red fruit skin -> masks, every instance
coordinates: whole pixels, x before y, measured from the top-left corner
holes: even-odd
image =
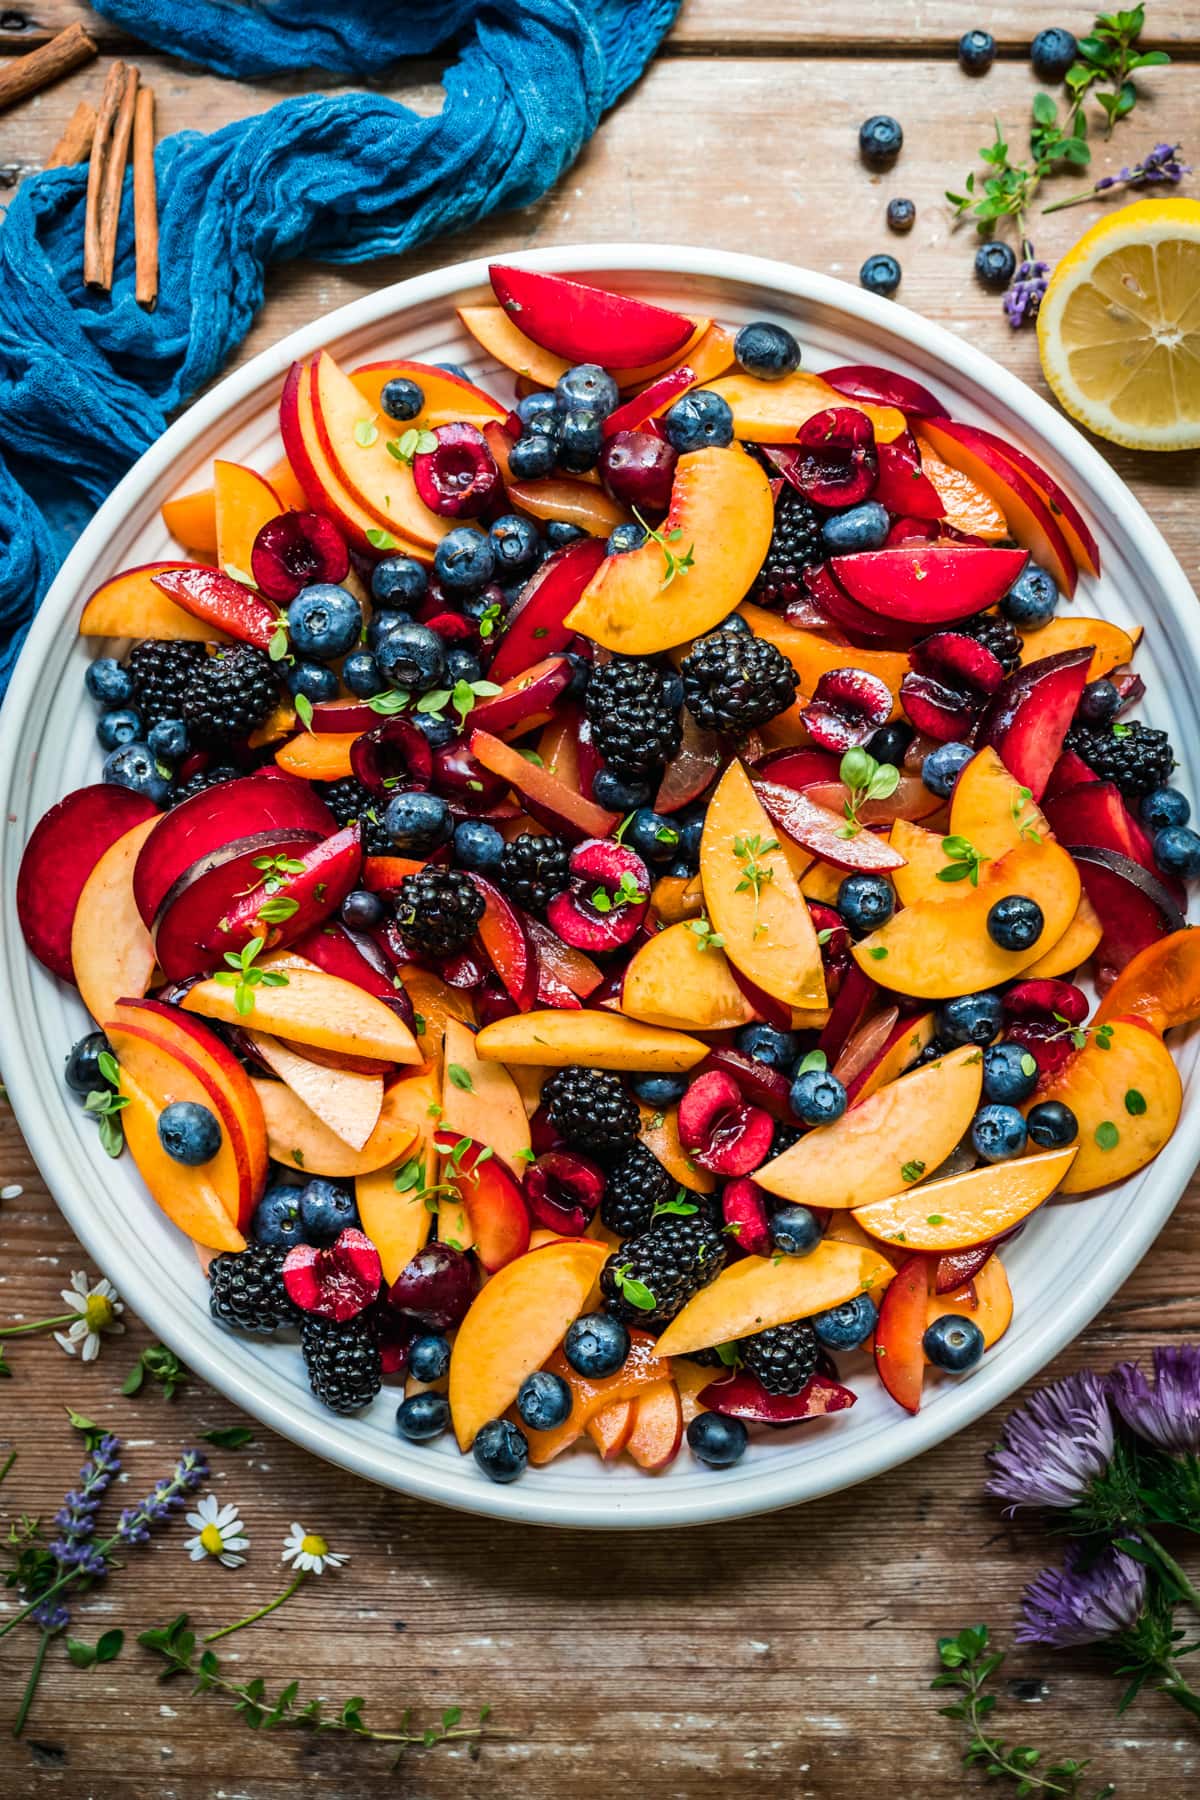
[[[438,426],[432,434],[438,439],[436,450],[417,452],[412,463],[414,482],[420,499],[431,512],[443,517],[477,518],[501,490],[500,470],[484,437],[476,426],[460,421]]]
[[[908,516],[895,519],[890,528],[884,547],[889,549],[906,547],[910,545],[936,542],[943,536],[943,529],[937,521]]]
[[[765,1193],[750,1178],[738,1178],[726,1184],[721,1197],[723,1215],[727,1231],[739,1250],[745,1254],[767,1256],[772,1250]]]
[[[574,1152],[552,1151],[543,1154],[527,1169],[523,1183],[524,1198],[536,1224],[569,1236],[581,1235],[598,1207],[604,1193],[604,1176],[597,1164]]]
[[[816,1374],[797,1395],[789,1396],[770,1395],[750,1372],[740,1370],[727,1379],[716,1379],[702,1390],[699,1397],[705,1408],[723,1415],[766,1424],[785,1425],[820,1417],[847,1409],[855,1404],[857,1396],[849,1387],[823,1374]]]
[[[1132,859],[1103,848],[1065,844],[1078,866],[1085,891],[1104,925],[1104,934],[1095,954],[1098,986],[1103,993],[1134,955],[1161,937],[1185,928],[1186,918],[1161,880]]]
[[[954,544],[937,544],[900,549],[885,549],[832,557],[829,564],[840,583],[861,606],[886,617],[929,626],[942,625],[995,605],[1011,587],[1029,559],[1025,550],[976,549]]]
[[[824,617],[824,623],[832,624],[868,648],[892,647],[907,648],[912,641],[915,628],[883,618],[858,605],[839,584],[826,564],[818,564],[804,570],[803,579],[807,593]],[[794,602],[786,610],[790,620],[795,609]]]
[[[564,623],[606,555],[604,540],[590,537],[571,543],[546,560],[532,576],[506,618],[489,674],[491,680],[502,683],[543,659],[568,647],[574,634]]]
[[[961,690],[948,687],[927,675],[911,672],[903,677],[900,687],[900,699],[908,718],[917,730],[940,743],[967,740],[974,726],[978,710],[976,703]]]
[[[256,585],[264,598],[286,606],[303,588],[314,583],[340,583],[349,572],[349,550],[334,522],[319,512],[285,512],[261,526],[251,551],[251,571]]]
[[[527,1251],[530,1232],[529,1212],[519,1183],[507,1167],[480,1143],[474,1143],[457,1159],[457,1185],[472,1228],[475,1253],[486,1272],[493,1273]],[[442,1153],[454,1151],[460,1140],[457,1132],[437,1131],[434,1142]]]
[[[1014,779],[1030,789],[1034,801],[1041,801],[1087,679],[1092,650],[1086,646],[1028,663],[1006,679],[993,698],[979,725],[978,745],[994,747]],[[982,556],[982,552],[960,553]]]
[[[247,587],[222,571],[201,567],[166,569],[151,580],[173,601],[194,617],[216,626],[232,637],[266,651],[277,627],[278,620],[275,610]]]
[[[887,1392],[912,1415],[920,1410],[925,1364],[922,1341],[927,1324],[930,1258],[916,1254],[902,1264],[884,1292],[874,1336],[874,1353],[876,1370]]]
[[[619,431],[612,435],[607,435],[599,466],[603,485],[613,498],[642,512],[661,513],[669,508],[678,454],[658,432],[641,429]]]
[[[846,970],[830,1011],[830,1015],[818,1039],[818,1046],[825,1054],[832,1067],[850,1037],[859,1027],[871,1002],[878,991],[876,985],[861,971],[856,963],[852,962]]]
[[[1099,782],[1100,778],[1074,751],[1064,750],[1054,764],[1044,792],[1043,801],[1047,802],[1081,785]]]
[[[668,764],[653,804],[656,811],[667,814],[677,811],[699,799],[711,785],[721,767],[722,755],[720,741],[715,734],[698,725],[689,710],[685,708],[682,715],[682,731],[680,748]]]
[[[783,470],[784,476],[807,498],[825,507],[836,508],[851,506],[871,497],[878,478],[878,459],[871,420],[856,408],[829,408],[804,421],[796,434],[801,454],[792,466]]]
[[[565,657],[554,654],[501,683],[501,692],[476,703],[471,716],[473,729],[484,729],[504,739],[522,735],[538,723],[547,720],[557,701],[573,678],[574,671]]]
[[[714,1044],[696,1072],[700,1075],[712,1070],[718,1070],[732,1077],[743,1097],[779,1119],[792,1119],[789,1101],[790,1083],[781,1072],[744,1055],[729,1044]]]
[[[508,790],[503,780],[484,768],[473,755],[465,742],[461,738],[433,752],[432,765],[432,784],[434,791],[451,800],[453,811],[463,816],[476,818],[484,811],[500,802]]]
[[[948,417],[947,411],[930,390],[912,378],[894,371],[867,365],[840,365],[821,373],[821,379],[839,392],[852,398],[875,404],[894,406],[904,413],[930,417]]]
[[[815,804],[802,793],[767,780],[754,780],[755,791],[772,821],[781,831],[817,856],[840,868],[853,872],[884,872],[902,866],[903,858],[881,837],[864,830],[849,838],[838,835],[846,822],[844,817]]]
[[[309,729],[315,735],[359,733],[370,730],[378,724],[380,716],[366,701],[339,698],[331,701],[318,702],[313,705]]]
[[[613,371],[658,361],[679,351],[693,334],[693,321],[673,311],[566,278],[501,264],[491,264],[488,272],[497,300],[520,330],[533,341],[574,363],[594,361]]]
[[[414,1022],[412,1005],[406,992],[393,986],[390,976],[383,971],[382,962],[371,961],[357,942],[340,923],[327,923],[311,929],[293,942],[290,948],[326,972],[347,980],[385,1003],[412,1028]],[[367,944],[378,954],[372,940],[364,939]]]
[[[283,1283],[291,1301],[303,1311],[343,1323],[357,1316],[377,1300],[382,1282],[382,1269],[378,1251],[365,1233],[355,1228],[346,1228],[327,1249],[304,1244],[289,1250],[282,1267]]]
[[[657,378],[639,393],[614,410],[603,422],[602,431],[606,440],[624,432],[635,432],[646,428],[658,412],[696,384],[695,371],[685,363]]]
[[[354,775],[372,792],[386,801],[397,788],[424,790],[430,786],[433,769],[433,752],[426,737],[413,722],[400,715],[384,720],[371,730],[363,733],[350,747],[350,758]]]
[[[1003,1011],[1009,1019],[1038,1019],[1049,1024],[1058,1024],[1065,1020],[1068,1026],[1079,1026],[1087,1017],[1089,1005],[1086,995],[1074,984],[1055,978],[1035,978],[1018,982],[1001,996]]]
[[[1093,780],[1059,793],[1045,802],[1046,815],[1058,839],[1065,843],[1095,847],[1113,851],[1139,864],[1160,883],[1182,912],[1186,910],[1187,894],[1183,882],[1159,870],[1154,857],[1152,840],[1140,821],[1131,811],[1115,784]]]
[[[357,885],[362,865],[362,844],[357,822],[301,853],[294,859],[304,864],[302,871],[284,876],[278,895],[269,895],[262,889],[238,896],[200,941],[212,954],[213,967],[219,965],[225,950],[239,951],[256,936],[263,936],[267,950],[286,948],[333,916]],[[296,901],[297,909],[287,920],[261,921],[259,914],[272,897]]]
[[[471,878],[484,900],[485,910],[477,928],[478,938],[492,966],[515,1005],[522,1011],[530,1011],[536,998],[537,986],[536,958],[517,910],[502,892],[483,876],[472,873]]]
[[[953,1292],[976,1277],[990,1258],[996,1248],[996,1239],[964,1250],[944,1254],[938,1258],[934,1279],[934,1292],[938,1294]]]
[[[946,509],[935,487],[922,470],[920,451],[911,431],[906,431],[889,443],[876,445],[879,467],[878,477],[873,498],[885,506],[889,513],[914,517],[926,521],[939,521]]]
[[[17,877],[16,902],[19,923],[28,948],[52,973],[69,982],[75,981],[69,952],[75,914],[82,889],[101,857],[118,839],[156,813],[155,803],[127,788],[101,783],[74,790],[41,817],[25,847]]]
[[[521,915],[521,921],[538,962],[539,993],[543,978],[549,979],[556,987],[564,989],[577,1001],[587,1000],[600,986],[604,977],[598,966],[579,950],[563,943],[553,931],[531,916]]]
[[[1004,680],[1003,667],[994,653],[978,640],[964,633],[949,630],[924,638],[909,651],[910,666],[917,672],[932,676],[949,686],[962,688],[972,695],[989,696],[996,691]]]
[[[1099,547],[1094,536],[1071,497],[1033,458],[1001,438],[977,425],[970,427],[975,437],[980,438],[1031,481],[1053,513],[1066,520],[1078,539],[1083,554],[1082,571],[1098,576],[1101,571]]]
[[[283,855],[300,860],[320,842],[310,833],[267,832],[236,840],[200,859],[179,877],[165,895],[151,929],[158,963],[169,981],[182,981],[221,966],[225,941],[219,925],[261,879],[261,872],[254,864],[265,855]]]
[[[475,1272],[468,1254],[436,1241],[425,1245],[398,1275],[388,1291],[388,1302],[394,1308],[428,1330],[445,1331],[461,1322],[474,1298],[477,1286]]]
[[[892,696],[886,685],[878,676],[862,669],[840,668],[824,672],[819,678],[812,699],[802,711],[801,716],[810,734],[821,747],[839,753],[865,743],[891,714]]]

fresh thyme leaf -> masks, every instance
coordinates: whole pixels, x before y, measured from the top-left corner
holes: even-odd
[[[629,1274],[630,1264],[625,1264],[617,1268],[614,1277],[615,1283],[624,1298],[639,1311],[653,1312],[657,1305],[656,1297],[646,1285]]]
[[[473,1080],[468,1070],[458,1063],[449,1063],[447,1067],[447,1072],[452,1083],[456,1088],[468,1092],[473,1092]]]
[[[229,1427],[215,1428],[202,1434],[203,1439],[219,1448],[234,1450],[245,1448],[254,1442],[254,1433],[250,1428],[242,1425],[234,1425]]]
[[[681,556],[671,547],[681,536],[679,528],[666,535],[661,530],[651,527],[635,507],[634,518],[646,533],[647,540],[655,542],[662,552],[664,559],[664,571],[660,591],[670,586],[677,577],[685,576],[694,565],[694,544]]]

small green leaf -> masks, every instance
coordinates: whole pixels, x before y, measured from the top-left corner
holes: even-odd
[[[458,1063],[449,1063],[447,1067],[447,1072],[452,1083],[455,1087],[463,1091],[473,1092],[473,1080],[468,1070]]]
[[[368,527],[365,534],[369,542],[374,548],[391,550],[399,548],[398,541],[389,531],[374,527]],[[388,449],[392,448],[389,442]]]
[[[101,1051],[97,1058],[97,1065],[100,1075],[114,1088],[119,1087],[120,1079],[120,1070],[116,1059],[110,1051]]]
[[[1036,1076],[1038,1072],[1038,1066],[1035,1058],[1027,1050],[1020,1055],[1019,1065],[1022,1072],[1026,1077],[1031,1078]]]
[[[615,1281],[623,1297],[637,1309],[648,1313],[654,1311],[657,1305],[656,1297],[648,1287],[628,1273],[630,1265],[626,1264],[618,1268],[615,1274]]]
[[[805,1055],[796,1071],[797,1076],[812,1072],[824,1072],[828,1066],[828,1061],[826,1053],[819,1049],[813,1049]]]
[[[1126,1091],[1124,1099],[1126,1111],[1132,1116],[1143,1116],[1147,1111],[1147,1102],[1143,1094],[1135,1088],[1131,1088]]]
[[[1095,1129],[1094,1138],[1097,1145],[1102,1151],[1108,1151],[1114,1148],[1119,1141],[1119,1131],[1114,1123],[1106,1120],[1100,1123]]]
[[[95,1659],[98,1664],[105,1664],[113,1661],[120,1653],[124,1643],[124,1632],[119,1629],[111,1629],[100,1636],[95,1649]]]
[[[307,731],[312,731],[314,713],[311,700],[303,692],[294,696],[294,708],[297,716],[301,721]]]
[[[216,1428],[202,1434],[204,1440],[219,1448],[230,1450],[238,1450],[246,1447],[254,1442],[254,1433],[250,1428],[242,1425],[236,1425],[228,1427]]]
[[[353,436],[355,444],[362,448],[369,448],[377,442],[379,435],[378,429],[372,417],[356,420],[353,430]]]

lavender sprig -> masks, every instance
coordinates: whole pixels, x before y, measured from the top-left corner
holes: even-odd
[[[1192,172],[1191,167],[1178,161],[1183,146],[1159,143],[1138,164],[1124,167],[1116,174],[1100,178],[1091,187],[1042,208],[1043,213],[1048,214],[1084,203],[1112,190],[1125,187],[1137,189],[1164,184],[1178,185],[1184,176]]]
[[[1010,325],[1015,331],[1036,317],[1048,286],[1049,264],[1036,258],[1032,244],[1027,239],[1022,242],[1022,260],[1015,270],[1012,282],[1003,297],[1003,307]]]

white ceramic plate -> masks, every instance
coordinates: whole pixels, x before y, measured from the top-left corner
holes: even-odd
[[[861,1354],[845,1360],[849,1380],[862,1373],[857,1407],[829,1421],[758,1435],[736,1469],[711,1473],[685,1455],[656,1478],[581,1449],[507,1487],[492,1484],[448,1442],[419,1448],[398,1440],[392,1424],[397,1394],[387,1389],[366,1414],[344,1421],[322,1409],[308,1392],[297,1347],[225,1334],[211,1322],[195,1253],[150,1201],[129,1158],[112,1163],[61,1079],[66,1050],[88,1025],[76,991],[57,982],[24,951],[13,899],[20,852],[39,816],[63,794],[98,777],[101,759],[82,676],[95,648],[76,637],[75,625],[88,592],[119,568],[178,554],[158,516],[162,499],[205,482],[214,452],[267,468],[281,453],[275,418],[281,379],[290,362],[328,345],[348,365],[389,354],[462,363],[499,395],[512,390],[457,325],[454,307],[491,298],[482,261],[415,278],[367,297],[299,331],[227,378],[180,419],[125,477],[80,538],[40,611],[0,717],[0,897],[3,907],[0,1012],[4,1075],[17,1116],[49,1187],[90,1255],[154,1332],[192,1368],[248,1412],[308,1449],[380,1484],[479,1513],[564,1526],[635,1528],[691,1523],[770,1510],[858,1483],[938,1443],[1004,1399],[1071,1341],[1134,1268],[1179,1199],[1198,1157],[1197,1036],[1179,1036],[1174,1045],[1188,1092],[1183,1122],[1165,1152],[1134,1180],[1092,1199],[1048,1207],[1006,1255],[1017,1307],[1011,1331],[967,1380],[930,1380],[922,1413],[910,1419],[884,1393]],[[1138,503],[1083,436],[1024,385],[952,333],[854,287],[777,262],[683,247],[600,245],[539,251],[520,260],[543,270],[586,273],[602,283],[734,323],[774,315],[798,331],[809,368],[871,361],[928,381],[956,417],[988,423],[1044,462],[1080,502],[1102,544],[1105,578],[1081,581],[1076,608],[1147,628],[1137,662],[1149,689],[1145,715],[1186,749],[1200,741],[1200,673],[1191,590],[1178,564]]]

